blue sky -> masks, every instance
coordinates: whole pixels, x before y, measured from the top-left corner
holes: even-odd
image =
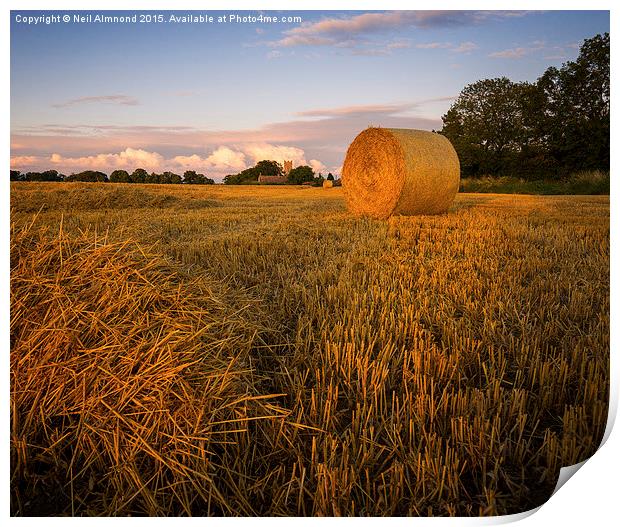
[[[347,145],[368,124],[429,129],[441,128],[441,117],[464,86],[479,79],[506,76],[514,80],[535,80],[546,68],[575,58],[582,40],[609,30],[609,13],[604,11],[502,12],[451,11],[339,12],[262,12],[263,16],[301,16],[302,23],[217,22],[217,18],[231,12],[191,12],[215,17],[214,23],[169,23],[170,14],[182,16],[189,12],[162,12],[164,23],[73,23],[28,24],[17,20],[29,16],[76,14],[62,11],[28,12],[11,12],[11,100],[12,166],[21,170],[55,168],[65,173],[91,168],[109,172],[115,168],[182,171],[196,169],[218,179],[264,158],[312,164],[317,170],[339,172]],[[128,15],[141,12],[92,11],[109,16]],[[241,16],[258,16],[260,12],[235,12]]]

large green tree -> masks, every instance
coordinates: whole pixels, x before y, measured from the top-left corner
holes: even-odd
[[[234,185],[237,184],[251,184],[257,182],[259,174],[255,167],[251,167],[240,172],[236,174],[230,174],[224,177],[224,184]]]
[[[292,184],[301,184],[305,182],[314,180],[314,173],[313,169],[309,166],[305,165],[301,165],[290,170],[288,177],[288,182]]]
[[[154,172],[153,172],[149,174],[148,174],[145,179],[145,183],[152,184],[156,184],[161,182],[161,175]]]
[[[169,181],[167,181],[168,183],[173,184],[181,184],[182,182],[182,177],[178,174],[170,172],[169,173]]]
[[[111,183],[127,183],[132,182],[129,173],[125,170],[115,170],[111,173],[109,178]]]
[[[272,176],[279,176],[283,175],[283,167],[278,162],[271,160],[262,160],[257,163],[254,168],[259,175]]]
[[[136,168],[132,174],[131,173],[130,179],[132,183],[145,183],[146,180],[148,175],[147,171],[141,168]]]
[[[64,178],[55,170],[49,170],[42,172],[29,172],[22,176],[25,181],[32,181],[43,182],[41,181],[50,182],[54,182],[63,181]]]
[[[279,176],[283,175],[283,168],[278,162],[271,160],[261,160],[253,167],[248,168],[236,174],[229,174],[224,179],[224,184],[252,184],[258,181],[258,177],[261,175],[270,176]]]
[[[459,154],[462,169],[465,174],[487,173],[497,174],[515,152],[519,150],[522,143],[522,109],[521,102],[524,91],[528,88],[527,84],[513,82],[505,77],[478,81],[465,87],[443,118],[444,125],[441,133],[450,139]]]
[[[196,173],[197,172],[192,170],[190,171],[185,171],[183,181],[185,184],[207,184],[207,179],[204,174]],[[208,180],[211,181],[213,180]]]
[[[584,41],[577,59],[566,63],[560,68],[550,67],[535,83],[513,82],[505,77],[481,80],[466,86],[443,118],[442,133],[450,139],[458,153],[463,175],[496,174],[512,174],[529,177],[548,176],[554,174],[565,175],[568,171],[590,168],[609,169],[609,112],[610,94],[609,34],[605,33]]]
[[[543,96],[542,111],[538,114],[541,121],[541,132],[548,146],[550,154],[561,167],[570,169],[609,168],[610,132],[610,47],[609,32],[584,41],[577,59],[566,63],[560,68],[549,67],[536,83]]]
[[[65,181],[70,182],[107,182],[108,178],[106,174],[99,171],[87,170],[79,173],[75,173],[70,175],[65,178]]]

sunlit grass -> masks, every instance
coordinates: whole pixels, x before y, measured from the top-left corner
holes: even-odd
[[[563,176],[559,175],[552,179],[545,179],[527,180],[522,178],[509,176],[493,177],[489,176],[462,178],[460,185],[460,192],[493,193],[524,194],[557,195],[608,195],[610,191],[610,173],[597,170],[593,170],[567,174]]]

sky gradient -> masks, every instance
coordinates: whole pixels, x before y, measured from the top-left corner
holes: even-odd
[[[217,18],[232,12],[191,12],[215,17],[214,23],[169,22],[170,15],[186,16],[189,12],[162,11],[163,23],[74,23],[28,24],[17,20],[26,16],[78,14],[130,15],[138,12],[13,11],[11,15],[11,167],[22,171],[52,169],[68,174],[91,168],[109,173],[115,169],[182,172],[192,168],[218,181],[262,159],[292,159],[295,165],[310,164],[318,171],[339,174],[347,146],[358,133],[369,125],[428,129],[441,129],[441,117],[466,83],[504,75],[515,81],[533,81],[548,67],[576,58],[582,40],[609,30],[608,11],[559,11],[547,12],[503,11],[287,12],[265,11],[262,16],[298,16],[303,22],[217,22]],[[235,12],[242,16],[258,16],[260,12]]]

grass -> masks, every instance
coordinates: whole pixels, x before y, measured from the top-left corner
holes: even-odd
[[[564,179],[552,180],[526,180],[521,178],[505,176],[499,177],[493,177],[465,178],[461,179],[460,192],[522,194],[555,195],[609,195],[610,189],[609,173],[597,171],[586,171],[574,174]]]
[[[449,213],[439,216],[395,217],[385,221],[356,218],[346,213],[341,190],[300,187],[199,187],[18,183],[11,186],[11,510],[13,515],[493,515],[519,512],[542,504],[554,488],[560,466],[577,463],[595,452],[605,429],[609,392],[609,197],[460,194]]]

